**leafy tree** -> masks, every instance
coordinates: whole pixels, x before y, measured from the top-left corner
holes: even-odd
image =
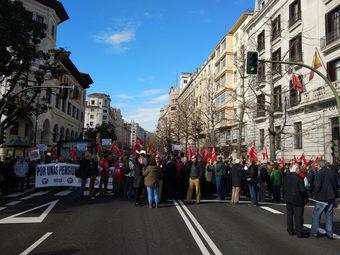
[[[35,21],[31,12],[25,9],[20,1],[2,0],[0,11],[0,89],[1,93],[0,104],[0,137],[3,138],[3,131],[12,125],[12,123],[29,115],[35,111],[37,101],[44,102],[46,98],[41,95],[42,89],[39,89],[45,81],[55,78],[65,73],[60,61],[64,58],[69,56],[69,52],[67,52],[63,49],[53,49],[47,52],[40,51],[40,42],[45,38],[46,25]]]
[[[113,124],[109,123],[103,123],[102,125],[98,125],[94,128],[91,128],[88,126],[84,133],[85,140],[86,139],[90,140],[103,139],[109,139],[116,140],[117,138],[116,134],[115,133],[115,127]]]

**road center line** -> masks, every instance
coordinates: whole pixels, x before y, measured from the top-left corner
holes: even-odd
[[[199,247],[202,253],[202,254],[206,255],[210,254],[206,247],[202,241],[198,234],[189,220],[182,209],[179,205],[174,199],[173,202],[175,206],[185,223],[189,230],[195,241]]]
[[[53,195],[56,196],[65,196],[71,193],[72,192],[74,191],[72,190],[63,190],[65,191],[61,191]]]
[[[276,210],[269,207],[264,206],[260,206],[261,208],[270,212],[274,214],[284,214],[281,212]]]
[[[32,251],[46,239],[54,232],[47,232],[46,234],[39,239],[24,251],[21,253],[19,254],[22,255],[27,255]]]
[[[197,220],[186,206],[182,201],[179,201],[180,204],[187,214],[197,228],[208,244],[214,253],[214,254],[221,255],[222,255],[222,253],[211,239],[209,236]]]

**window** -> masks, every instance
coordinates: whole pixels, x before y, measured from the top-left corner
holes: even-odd
[[[336,81],[340,80],[340,58],[339,58],[327,63],[327,68],[331,81]]]
[[[237,71],[234,71],[234,82],[237,82],[238,80],[238,75]]]
[[[189,81],[185,80],[183,82],[184,84],[188,84],[186,83]]]
[[[231,132],[231,130],[227,130],[226,133],[226,143],[231,143],[232,139]]]
[[[280,130],[281,132],[281,126],[276,126],[275,129],[276,134],[275,139],[275,146],[276,150],[281,150],[281,135]]]
[[[280,14],[272,23],[272,38],[270,39],[274,40],[278,38],[279,36],[280,38],[281,32],[281,27]]]
[[[172,111],[176,110],[176,106],[173,106],[169,109]]]
[[[258,66],[258,82],[260,82],[260,83],[265,81],[265,76],[266,78],[265,71],[265,64],[263,63],[259,63]]]
[[[289,9],[289,27],[293,26],[297,21],[301,20],[301,7],[300,0],[297,0],[290,4]]]
[[[260,117],[265,116],[265,95],[263,94],[261,94],[257,96],[257,117]]]
[[[299,61],[303,61],[302,54],[302,40],[301,33],[289,41],[289,57],[290,61],[295,61],[295,62]]]
[[[223,59],[221,61],[220,65],[221,65],[220,69],[221,69],[226,66],[226,59],[224,56]]]
[[[72,117],[75,117],[76,107],[74,106],[72,106]]]
[[[90,112],[94,112],[94,109],[92,108],[91,107]]]
[[[265,49],[265,32],[264,30],[258,35],[257,40],[257,48],[259,52],[260,52]]]
[[[36,22],[39,22],[37,23],[43,24],[44,22],[44,17],[40,15],[37,14],[36,17]]]
[[[91,100],[91,105],[95,105],[95,100]]]
[[[107,120],[107,116],[105,114],[103,117],[103,120]]]
[[[233,120],[237,120],[237,110],[235,107],[233,110]]]
[[[66,110],[66,99],[62,99],[62,111],[65,112]]]
[[[106,111],[104,108],[103,113],[107,113],[107,109]]]
[[[237,143],[238,133],[238,129],[233,129],[232,132],[232,143]]]
[[[218,123],[224,120],[225,120],[225,109],[223,109],[223,110],[216,113],[216,123]]]
[[[94,119],[94,115],[90,115],[90,119]]]
[[[216,51],[216,57],[219,57],[221,52],[221,50],[219,46],[218,49]]]
[[[67,112],[68,115],[72,114],[71,113],[71,103],[68,103]]]
[[[294,123],[294,148],[297,149],[302,149],[302,123],[300,122],[296,122],[298,123]]]
[[[260,129],[259,131],[260,141],[260,149],[263,149],[265,141],[265,136],[264,129]]]
[[[215,106],[219,106],[220,104],[224,103],[226,99],[226,95],[224,91],[222,94],[215,99]]]
[[[278,63],[273,63],[272,65],[273,75],[278,74],[282,74],[282,65]],[[281,48],[277,49],[274,53],[273,51],[272,57],[272,60],[276,61],[280,61],[281,59]]]
[[[223,52],[226,48],[226,40],[224,40],[221,45],[221,52]]]
[[[84,114],[85,113],[81,112],[81,120],[79,121],[83,122],[84,118]]]
[[[60,100],[57,94],[56,97],[55,107],[58,109],[60,108]]]
[[[333,42],[338,39],[340,39],[340,5],[338,6],[330,12],[325,15],[326,25],[326,45],[327,45]]]
[[[281,86],[278,86],[274,88],[274,111],[282,111],[282,93]]]
[[[55,32],[56,28],[54,24],[52,24],[51,27],[51,34],[52,38],[55,38]]]
[[[15,122],[10,129],[10,135],[18,135],[19,129],[19,123],[17,122]]]
[[[296,90],[292,83],[292,81],[290,81],[290,89],[289,93],[290,107],[296,106],[300,103],[301,99],[301,94],[297,91]],[[300,77],[298,77],[301,83],[302,85],[302,78]]]
[[[46,102],[47,104],[51,104],[52,98],[52,89],[50,88],[49,87],[46,91]]]
[[[226,82],[226,78],[225,74],[223,75],[222,75],[218,83],[218,86],[224,86]]]

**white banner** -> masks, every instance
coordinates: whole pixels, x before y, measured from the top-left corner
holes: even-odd
[[[81,179],[75,176],[76,169],[80,166],[76,164],[62,163],[52,163],[50,164],[41,164],[36,166],[35,187],[50,187],[57,186],[76,187],[80,187],[81,183]],[[95,182],[95,187],[99,189],[100,180],[100,176],[97,176]],[[112,178],[109,176],[108,189],[112,189]],[[90,186],[89,185],[89,177],[87,180],[86,187]]]

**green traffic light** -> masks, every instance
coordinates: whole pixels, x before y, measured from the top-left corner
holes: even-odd
[[[250,71],[253,72],[255,71],[255,69],[252,65],[252,67],[250,67]]]

